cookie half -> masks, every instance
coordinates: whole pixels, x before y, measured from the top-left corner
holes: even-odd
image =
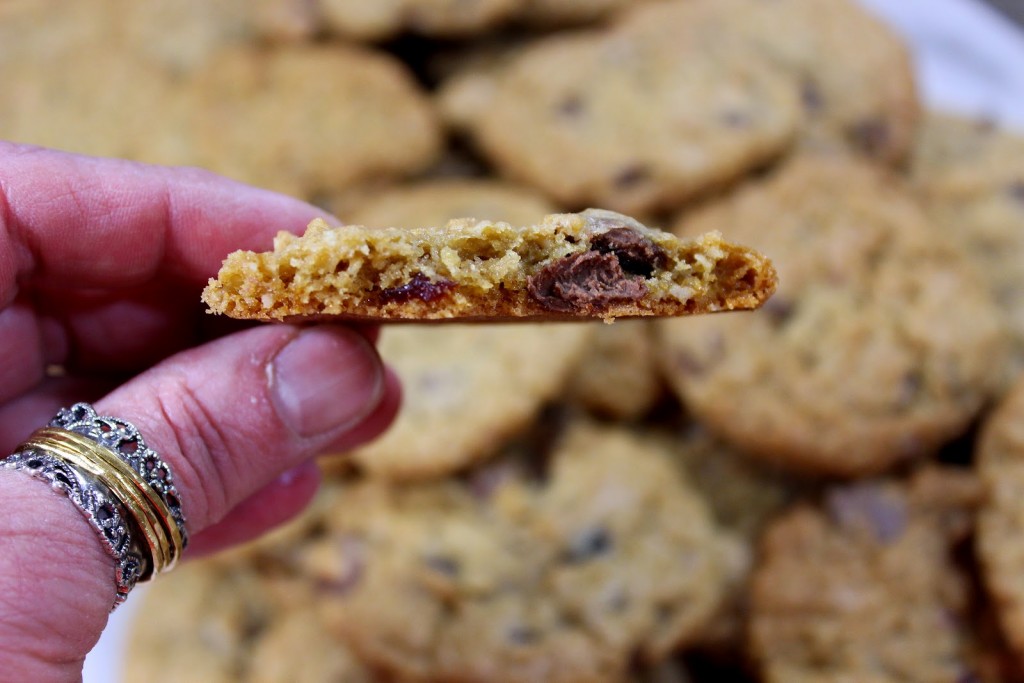
[[[213,312],[244,319],[271,320],[338,318],[361,320],[612,319],[623,317],[682,315],[758,307],[775,289],[775,274],[769,260],[758,252],[728,243],[716,233],[687,242],[616,213],[592,210],[577,214],[553,214],[534,226],[516,227],[504,222],[457,220],[440,229],[371,229],[353,226],[332,228],[319,219],[311,223],[303,237],[279,232],[273,253],[235,252],[227,257],[217,279],[210,282],[202,297]]]

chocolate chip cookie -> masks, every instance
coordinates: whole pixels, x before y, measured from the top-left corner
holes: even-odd
[[[198,99],[196,118],[199,164],[249,183],[308,198],[375,178],[399,178],[426,167],[440,154],[441,140],[439,127],[426,97],[403,64],[386,53],[340,43],[284,45],[269,49],[256,45],[244,45],[218,52],[198,74],[191,85]]]
[[[593,331],[584,351],[567,384],[565,401],[580,406],[601,418],[617,420],[632,420],[640,418],[653,407],[662,395],[664,389],[652,327],[647,320],[628,320],[600,326]]]
[[[140,617],[133,622],[124,672],[124,680],[163,683],[207,682],[212,683],[280,683],[298,680],[311,682],[382,683],[340,643],[326,634],[317,610],[317,587],[305,579],[266,574],[253,564],[237,559],[231,561],[205,560],[178,569],[174,574],[145,590]]]
[[[671,385],[695,415],[724,438],[752,455],[805,472],[849,476],[878,472],[899,462],[933,452],[942,444],[960,435],[998,388],[1007,335],[999,311],[962,253],[946,242],[897,178],[866,163],[834,157],[805,157],[695,215],[684,215],[678,227],[681,232],[720,229],[772,253],[780,273],[780,288],[767,307],[748,315],[698,318],[682,323],[658,321],[665,366]]]
[[[987,496],[979,514],[976,545],[985,585],[993,600],[1004,634],[1019,663],[1024,664],[1024,546],[1022,532],[1024,528],[1024,502],[1020,494],[1024,472],[1024,383],[1018,382],[984,424],[977,448],[977,468],[986,490]]]
[[[936,469],[919,472],[907,484],[894,481],[867,481],[833,489],[820,506],[802,506],[772,524],[764,540],[761,560],[754,572],[750,646],[765,682],[792,683],[796,681],[949,682],[979,680],[973,658],[972,629],[967,620],[972,600],[969,576],[956,560],[956,546],[970,532],[972,507],[979,501],[979,482],[968,472]]]
[[[548,325],[531,324],[511,326],[487,325],[460,325],[441,327],[392,326],[381,331],[379,353],[403,382],[403,403],[396,421],[383,436],[340,459],[379,477],[408,480],[442,476],[494,455],[504,440],[530,424],[544,404],[560,391],[593,332],[590,326],[566,324]]]
[[[541,195],[532,189],[493,179],[473,179],[448,178],[421,181],[372,193],[342,215],[346,223],[379,228],[426,228],[445,224],[452,219],[467,218],[483,218],[520,225],[526,225],[538,222],[546,215],[556,213],[555,207]]]
[[[273,253],[236,252],[227,257],[216,280],[211,280],[202,297],[212,311],[243,319],[271,320],[339,318],[365,320],[605,319],[659,315],[682,315],[758,307],[774,290],[775,275],[769,260],[759,253],[728,243],[717,233],[686,241],[613,212],[591,210],[578,214],[555,214],[532,226],[516,227],[508,223],[469,219],[452,221],[442,228],[413,229],[346,226],[333,228],[315,219],[302,237],[279,232]]]
[[[927,119],[912,160],[912,177],[927,211],[937,227],[953,241],[973,263],[1000,307],[1007,315],[1013,346],[1011,361],[1006,367],[1006,385],[1010,386],[1024,368],[1024,136],[999,128],[992,123],[931,113]]]
[[[800,135],[807,147],[828,147],[840,143],[878,161],[894,164],[904,161],[912,146],[920,111],[909,49],[893,31],[853,0],[693,0],[689,2],[648,3],[624,20],[623,30],[633,33],[638,40],[648,40],[658,32],[668,38],[682,27],[713,37],[725,47],[751,60],[767,62],[787,75],[799,95],[805,120]]]
[[[800,117],[798,97],[791,78],[761,59],[751,59],[706,32],[679,22],[668,32],[626,32],[616,28],[560,34],[515,49],[493,67],[473,71],[442,85],[439,95],[441,112],[454,127],[467,130],[472,140],[501,173],[534,185],[561,203],[572,208],[598,206],[636,214],[680,205],[689,198],[734,179],[783,153],[795,136]]]
[[[324,606],[332,614],[332,629],[359,656],[404,680],[571,681],[621,681],[633,660],[658,661],[697,636],[722,599],[721,553],[724,542],[695,492],[681,478],[663,449],[625,431],[577,425],[559,443],[549,461],[534,452],[491,463],[461,479],[401,487],[371,479],[354,484],[329,516],[326,540],[309,548],[304,560],[318,584],[333,587]]]
[[[437,37],[466,37],[495,26],[512,15],[516,7],[516,0],[376,0],[369,2],[358,0],[318,0],[318,9],[328,31],[349,38],[363,40],[381,40],[406,32]]]

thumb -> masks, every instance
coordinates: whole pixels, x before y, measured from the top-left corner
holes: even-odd
[[[345,450],[376,436],[394,416],[398,397],[372,344],[360,332],[341,326],[308,327],[264,326],[238,333],[174,356],[111,393],[95,405],[98,412],[120,417],[136,425],[147,442],[171,466],[192,535],[223,519],[232,508],[273,481],[277,476],[325,450]]]
[[[223,528],[235,518],[232,509],[252,510],[282,503],[272,484],[322,451],[349,449],[374,437],[384,429],[397,411],[399,392],[393,376],[386,372],[372,344],[359,331],[337,326],[299,327],[276,325],[248,329],[176,355],[126,383],[95,404],[98,414],[118,417],[136,425],[145,441],[170,466],[193,545],[201,545],[206,528],[221,542],[233,536]],[[74,505],[20,473],[0,472],[0,564],[0,594],[34,598],[13,604],[0,621],[0,670],[20,672],[27,678],[59,679],[80,670],[84,657],[100,635],[114,592],[114,567],[91,528]],[[48,563],[50,573],[20,571],[29,560]],[[262,512],[261,520],[284,516]]]

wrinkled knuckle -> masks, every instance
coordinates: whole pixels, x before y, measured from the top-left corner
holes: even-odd
[[[235,457],[215,417],[200,396],[184,377],[176,377],[156,393],[156,402],[167,428],[170,444],[180,456],[172,465],[179,489],[184,498],[186,516],[202,519],[205,526],[216,522],[227,513],[231,505],[228,486],[235,470]]]

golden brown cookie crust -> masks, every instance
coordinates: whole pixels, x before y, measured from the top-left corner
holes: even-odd
[[[577,214],[554,214],[534,226],[517,227],[501,222],[457,220],[438,230],[371,229],[356,226],[330,227],[320,219],[311,223],[303,237],[279,232],[273,253],[236,252],[228,256],[216,280],[212,280],[202,295],[212,311],[243,319],[282,320],[338,318],[375,321],[522,319],[556,320],[681,315],[758,307],[775,289],[775,274],[769,260],[758,252],[728,243],[717,233],[686,242],[615,213],[593,210]]]

